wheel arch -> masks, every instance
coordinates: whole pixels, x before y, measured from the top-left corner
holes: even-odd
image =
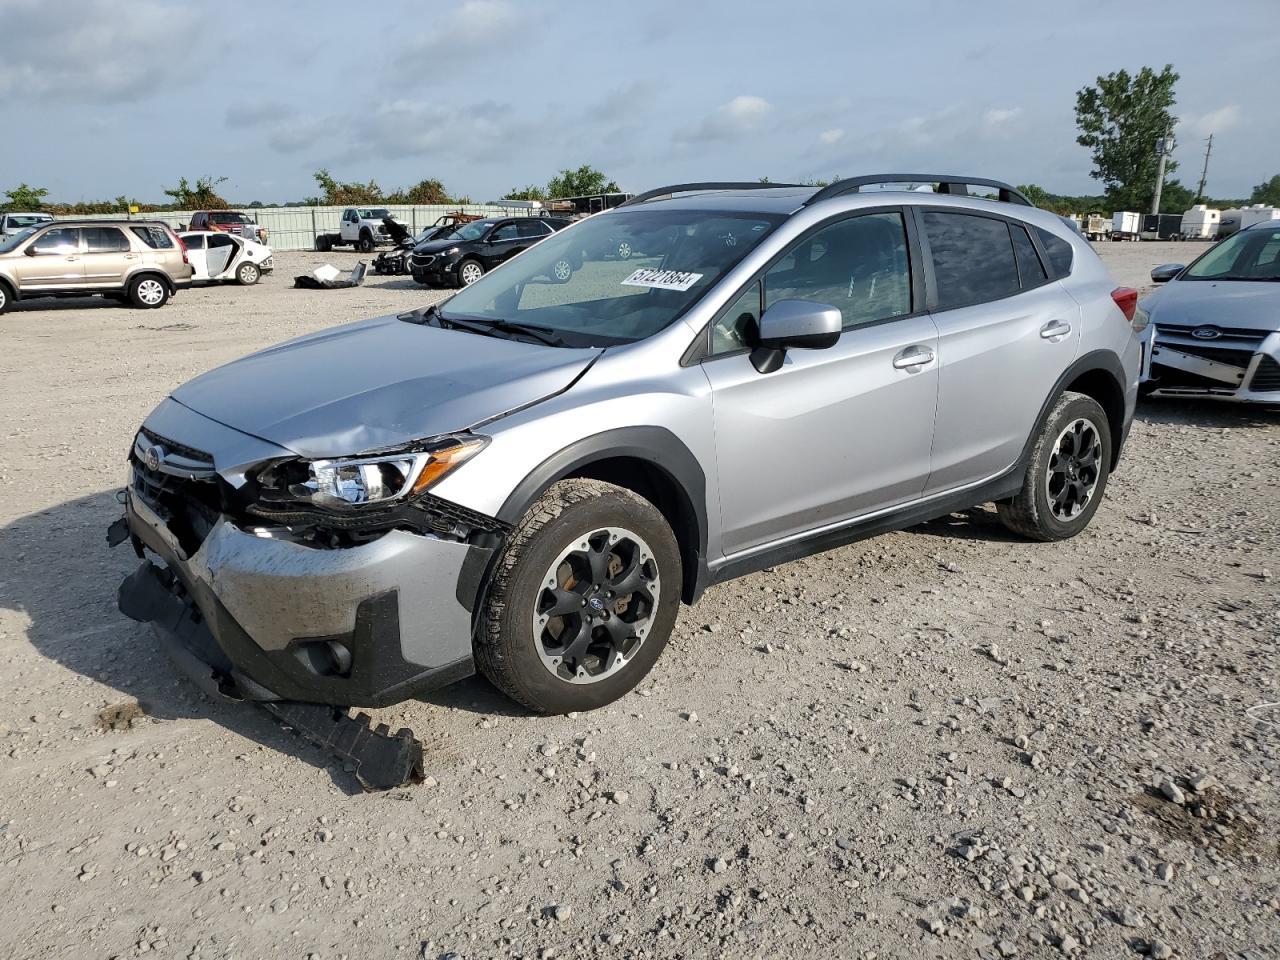
[[[556,481],[577,478],[598,479],[628,489],[652,503],[666,518],[680,547],[683,570],[682,598],[687,604],[695,601],[699,591],[700,573],[705,564],[707,538],[706,479],[702,467],[688,447],[668,429],[651,426],[638,426],[610,430],[581,439],[545,459],[515,487],[496,516],[507,523],[516,524],[538,498]]]
[[[168,273],[151,265],[145,265],[139,267],[125,277],[123,287],[126,292],[138,280],[148,276],[152,276],[162,281],[166,286],[171,296],[176,293],[176,285]]]
[[[1045,400],[1036,419],[1035,427],[1028,438],[1019,462],[1025,463],[1044,422],[1058,399],[1064,392],[1077,392],[1089,396],[1100,404],[1106,414],[1112,438],[1111,470],[1118,464],[1126,433],[1127,412],[1124,369],[1119,357],[1110,350],[1096,350],[1079,357],[1059,378]]]
[[[0,284],[5,290],[10,300],[15,303],[19,301],[19,294],[16,283],[5,276],[0,275]]]

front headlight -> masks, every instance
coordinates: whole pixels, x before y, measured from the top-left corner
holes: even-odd
[[[446,256],[452,256],[458,254],[460,251],[460,247],[456,246],[446,250],[444,254]]]
[[[488,443],[488,438],[470,435],[460,435],[441,439],[425,450],[357,458],[322,460],[291,464],[292,477],[273,470],[260,479],[266,489],[285,487],[290,499],[338,509],[393,502],[421,494],[480,451]]]
[[[1141,304],[1135,307],[1134,315],[1131,322],[1134,333],[1140,333],[1146,328],[1150,321],[1150,316],[1149,311],[1145,310]]]

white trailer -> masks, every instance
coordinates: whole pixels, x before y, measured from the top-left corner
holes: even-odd
[[[1212,240],[1216,238],[1219,231],[1221,212],[1204,204],[1197,204],[1183,214],[1181,231],[1188,240]]]
[[[1113,222],[1100,213],[1091,213],[1081,217],[1081,232],[1091,241],[1097,241],[1107,239],[1113,231]]]
[[[1229,236],[1241,230],[1256,224],[1280,219],[1280,208],[1258,204],[1243,207],[1222,210],[1218,234],[1220,238]]]
[[[1111,239],[1115,241],[1129,240],[1136,241],[1140,239],[1142,217],[1139,212],[1121,211],[1113,213]]]

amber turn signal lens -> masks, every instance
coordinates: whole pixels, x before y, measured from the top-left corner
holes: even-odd
[[[484,440],[476,439],[467,441],[432,452],[430,458],[413,484],[412,495],[422,493],[481,450],[485,444]]]

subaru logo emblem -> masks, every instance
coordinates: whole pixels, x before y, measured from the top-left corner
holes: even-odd
[[[591,597],[588,602],[591,607],[595,610],[602,610],[604,606],[603,600],[599,596],[595,597]]]
[[[1200,326],[1191,331],[1191,335],[1197,339],[1206,340],[1214,340],[1222,337],[1222,331],[1218,328],[1214,326]]]
[[[157,471],[164,461],[166,452],[162,446],[158,445],[151,445],[143,451],[143,459],[144,463],[149,470]]]

